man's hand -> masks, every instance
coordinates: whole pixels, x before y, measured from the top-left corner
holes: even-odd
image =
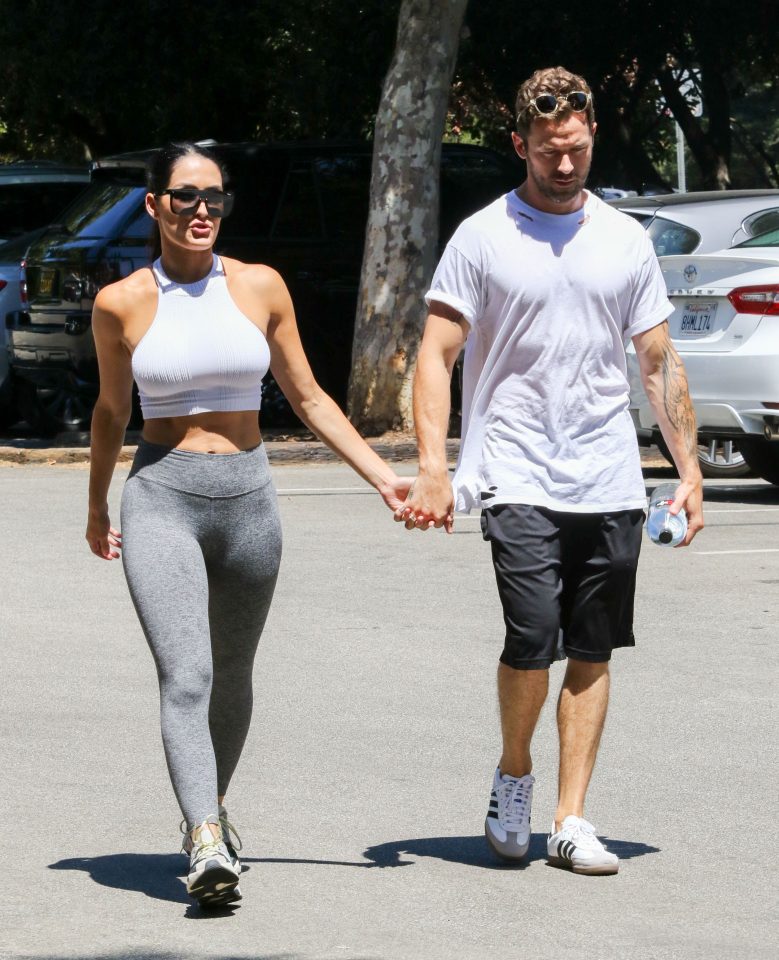
[[[454,500],[452,488],[448,473],[433,476],[421,473],[413,483],[405,502],[395,511],[394,518],[397,522],[403,522],[408,530],[417,529],[424,530],[443,527],[448,534],[452,533],[454,521]]]
[[[683,547],[689,545],[696,533],[704,527],[703,514],[703,500],[702,477],[696,480],[688,481],[681,481],[677,489],[674,502],[669,508],[669,513],[675,515],[679,513],[680,509],[684,508],[687,515],[687,532],[684,539],[676,547]]]
[[[670,512],[676,515],[683,506],[687,511],[688,530],[684,540],[677,546],[687,546],[704,525],[702,505],[703,499],[702,478],[698,462],[697,435],[695,412],[690,398],[684,365],[675,348],[669,334],[668,323],[664,322],[633,337],[643,385],[656,417],[664,439],[672,456],[681,480]]]

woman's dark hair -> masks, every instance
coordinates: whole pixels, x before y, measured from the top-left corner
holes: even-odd
[[[189,142],[170,142],[156,152],[148,167],[147,176],[147,185],[150,192],[157,194],[166,189],[169,183],[173,169],[180,160],[188,156],[200,156],[211,161],[219,168],[223,178],[226,178],[226,171],[218,158],[207,148],[198,144]]]
[[[155,153],[147,168],[147,187],[150,192],[156,195],[166,189],[169,183],[173,169],[180,160],[188,156],[199,156],[211,161],[219,168],[224,182],[227,178],[226,170],[216,155],[205,147],[191,142],[169,142]],[[152,259],[155,260],[161,254],[161,244],[158,224],[154,220],[152,236]]]

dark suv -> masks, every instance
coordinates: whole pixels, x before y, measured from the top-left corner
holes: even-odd
[[[249,262],[262,262],[277,268],[290,288],[303,342],[317,379],[342,407],[345,403],[351,358],[352,337],[367,215],[372,153],[370,142],[336,143],[321,142],[265,145],[249,143],[210,146],[227,168],[229,186],[236,194],[234,213],[221,226],[216,251]],[[25,380],[25,417],[41,433],[86,427],[99,385],[90,317],[97,290],[150,262],[150,220],[144,209],[144,175],[151,151],[106,159],[94,164],[92,187],[60,217],[56,236],[50,232],[27,253],[28,310],[9,321],[10,358],[16,374]],[[481,147],[445,144],[442,151],[440,237],[443,244],[463,218],[514,186],[520,178],[514,160]],[[290,415],[270,381],[263,402],[263,421],[269,425]]]

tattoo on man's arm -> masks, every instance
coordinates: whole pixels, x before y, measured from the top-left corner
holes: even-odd
[[[682,436],[687,450],[693,456],[697,456],[697,435],[695,415],[689,395],[687,380],[683,365],[673,346],[669,343],[663,348],[662,367],[663,400],[665,411],[673,429]]]

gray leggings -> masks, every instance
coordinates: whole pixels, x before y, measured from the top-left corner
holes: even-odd
[[[200,454],[163,447],[141,441],[123,492],[121,514],[124,567],[130,593],[157,667],[160,690],[162,738],[173,788],[189,828],[217,813],[217,796],[225,794],[243,748],[251,718],[253,661],[272,598],[281,557],[281,533],[276,499],[264,446],[231,455]]]

